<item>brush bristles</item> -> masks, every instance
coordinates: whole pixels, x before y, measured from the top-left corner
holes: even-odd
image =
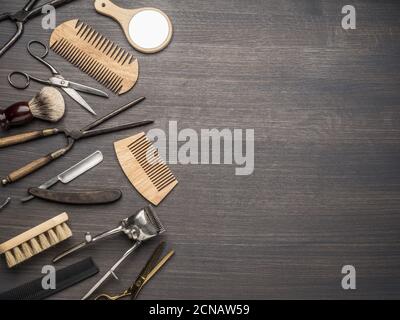
[[[65,110],[65,105],[63,97],[60,92],[56,89],[51,87],[44,87],[29,103],[29,105],[32,115],[36,118],[52,122],[56,122],[60,120],[64,116]]]
[[[4,253],[8,267],[11,268],[24,261],[40,253],[62,241],[67,239],[72,236],[72,232],[66,223],[61,223],[63,224],[57,226],[38,236]]]
[[[50,229],[47,233],[47,234],[49,241],[50,245],[53,246],[57,244],[59,242],[56,234],[53,229]]]
[[[51,246],[45,234],[41,234],[40,236],[39,234],[39,241],[40,247],[44,249],[44,250],[50,248]]]
[[[62,226],[64,234],[64,239],[66,239],[72,236],[72,232],[68,225],[65,223],[63,223]]]

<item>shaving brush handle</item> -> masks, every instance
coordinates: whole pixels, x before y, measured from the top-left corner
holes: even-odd
[[[18,102],[5,109],[0,109],[0,130],[6,130],[13,126],[22,125],[28,123],[34,119],[29,106],[27,102]]]

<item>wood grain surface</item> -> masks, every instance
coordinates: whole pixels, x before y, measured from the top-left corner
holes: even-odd
[[[168,121],[177,121],[179,129],[192,128],[196,130],[218,128],[255,129],[255,172],[249,176],[235,176],[235,165],[169,165],[180,183],[157,210],[168,231],[163,237],[177,254],[143,291],[139,299],[309,299],[400,298],[400,44],[400,1],[351,0],[357,11],[357,30],[344,31],[341,26],[341,8],[350,1],[308,0],[156,0],[142,1],[114,0],[117,5],[128,8],[151,6],[160,8],[172,18],[175,33],[172,43],[165,51],[155,55],[145,55],[133,50],[116,22],[96,13],[91,0],[78,0],[57,10],[57,24],[70,19],[79,18],[138,57],[140,68],[139,81],[132,91],[120,97],[111,94],[108,100],[83,94],[100,116],[142,95],[148,100],[106,125],[149,119],[157,120],[153,127],[168,130]],[[68,155],[36,173],[14,184],[0,189],[0,198],[13,197],[12,203],[0,213],[0,243],[64,211],[68,212],[74,237],[13,270],[8,270],[2,258],[0,264],[0,290],[4,291],[39,276],[43,265],[50,263],[52,257],[83,238],[85,231],[96,233],[115,226],[121,220],[147,204],[133,188],[119,167],[113,148],[113,142],[137,133],[140,129],[80,141]],[[58,185],[55,190],[77,187],[120,187],[123,193],[122,200],[114,204],[94,207],[58,205],[35,200],[23,206],[18,199],[26,195],[27,188],[38,185],[64,170],[96,150],[101,150],[106,158],[102,164],[66,186]],[[23,37],[0,61],[0,86],[1,106],[5,107],[19,100],[29,100],[42,86],[34,83],[25,91],[14,90],[7,82],[7,73],[16,70],[26,71],[42,78],[49,76],[48,70],[26,53],[26,44],[33,39],[48,42],[52,30],[42,30],[40,17],[28,23]],[[0,177],[63,145],[62,137],[53,137],[0,150]],[[94,246],[60,263],[62,267],[91,255],[103,273],[128,249],[130,242],[122,236]],[[127,288],[136,277],[158,242],[154,240],[146,244],[118,270],[121,281],[109,280],[102,289],[112,293]],[[101,85],[55,54],[51,52],[48,58],[67,79],[103,89]],[[60,126],[78,128],[92,121],[93,117],[66,96],[68,111]],[[349,263],[357,269],[357,291],[344,291],[341,287],[341,268]],[[56,295],[54,299],[79,299],[97,280],[97,276]],[[49,127],[45,122],[36,121],[28,126],[7,132],[12,134]],[[2,1],[1,11],[14,11],[23,6],[24,1]],[[15,30],[11,22],[2,22],[0,30],[1,43]]]

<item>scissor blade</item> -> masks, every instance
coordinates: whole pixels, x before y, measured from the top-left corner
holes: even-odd
[[[162,241],[156,248],[144,267],[139,274],[132,286],[127,290],[132,293],[132,297],[134,300],[144,285],[144,281],[145,281],[149,273],[155,268],[160,257],[166,245],[165,241]]]
[[[108,98],[109,97],[108,94],[98,89],[93,88],[88,86],[73,82],[69,81],[68,82],[70,87],[78,91],[83,92],[94,95]]]
[[[75,89],[62,87],[63,90],[75,101],[83,107],[88,111],[94,115],[98,115],[95,112],[87,103],[79,94]]]
[[[93,122],[81,129],[82,132],[87,131],[96,127],[112,118],[121,113],[145,100],[145,97],[141,97],[137,99],[121,107],[120,107],[106,115],[97,120]]]
[[[134,123],[130,123],[118,126],[102,129],[91,130],[82,132],[80,137],[75,140],[91,137],[109,133],[111,133],[124,130],[138,127],[151,124],[155,122],[152,120],[145,120],[147,121],[143,121]]]
[[[166,244],[163,240],[157,247],[150,258],[141,272],[139,276],[140,277],[147,278],[148,275],[151,271],[157,264],[157,263],[161,256],[163,251],[164,251]]]
[[[174,251],[170,251],[166,256],[164,256],[154,269],[149,273],[145,281],[144,280],[144,285],[149,281],[150,281],[153,276],[168,262],[175,253]]]
[[[162,258],[155,266],[154,265],[150,271],[149,269],[150,265],[146,265],[146,266],[144,270],[146,270],[141,272],[139,276],[136,280],[135,282],[128,290],[131,294],[131,300],[135,300],[139,294],[141,290],[160,270],[171,258],[175,253],[174,251],[170,251],[167,255]],[[154,253],[155,254],[161,254],[162,252],[163,251],[158,251],[161,245],[161,250],[163,250],[166,244],[162,243],[161,243]],[[152,257],[149,262],[153,259],[153,255]],[[145,276],[143,272],[147,273]],[[153,262],[156,263],[157,259]]]

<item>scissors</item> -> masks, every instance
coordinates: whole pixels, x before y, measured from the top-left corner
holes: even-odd
[[[75,101],[91,113],[95,115],[97,114],[94,111],[84,99],[80,95],[77,91],[85,92],[86,93],[103,97],[109,97],[106,93],[100,90],[93,88],[80,84],[66,80],[51,64],[43,59],[48,55],[49,50],[46,45],[39,41],[34,40],[28,43],[27,49],[30,55],[43,64],[48,67],[51,71],[53,76],[47,80],[40,79],[29,74],[24,72],[17,71],[11,72],[8,76],[8,80],[11,86],[18,89],[25,89],[29,86],[31,81],[34,81],[43,84],[60,88],[63,90]],[[33,52],[32,47],[33,44],[37,44],[41,46],[46,51],[41,55],[37,55]],[[21,76],[25,78],[25,82],[22,86],[17,84],[13,81],[13,77],[17,75]]]
[[[16,32],[12,37],[0,50],[0,57],[9,49],[11,48],[22,35],[24,30],[24,25],[27,21],[36,16],[42,14],[42,10],[44,6],[50,5],[54,7],[61,6],[70,2],[74,1],[76,0],[53,0],[46,3],[39,7],[33,8],[33,7],[39,0],[29,0],[26,4],[23,9],[13,14],[8,12],[6,13],[0,14],[0,22],[8,19],[15,22],[17,28]]]
[[[10,203],[11,199],[11,197],[9,197],[1,204],[0,205],[0,211],[4,208]]]
[[[133,284],[121,294],[115,295],[102,294],[96,297],[95,300],[118,300],[130,296],[132,300],[136,299],[143,288],[154,276],[171,258],[174,254],[174,251],[171,251],[159,261],[161,255],[164,250],[166,243],[162,241],[157,247],[152,255],[141,272]]]
[[[79,130],[69,130],[65,128],[54,128],[28,132],[11,136],[1,137],[0,140],[0,149],[6,147],[23,143],[41,138],[48,137],[60,134],[64,134],[67,140],[67,144],[66,146],[38,159],[11,173],[0,181],[4,186],[19,180],[32,173],[35,172],[49,163],[61,157],[71,150],[76,141],[87,138],[110,133],[132,128],[136,128],[142,126],[154,123],[152,120],[148,120],[120,125],[102,129],[94,129],[103,123],[143,101],[145,98],[141,97],[117,109],[97,120]]]

